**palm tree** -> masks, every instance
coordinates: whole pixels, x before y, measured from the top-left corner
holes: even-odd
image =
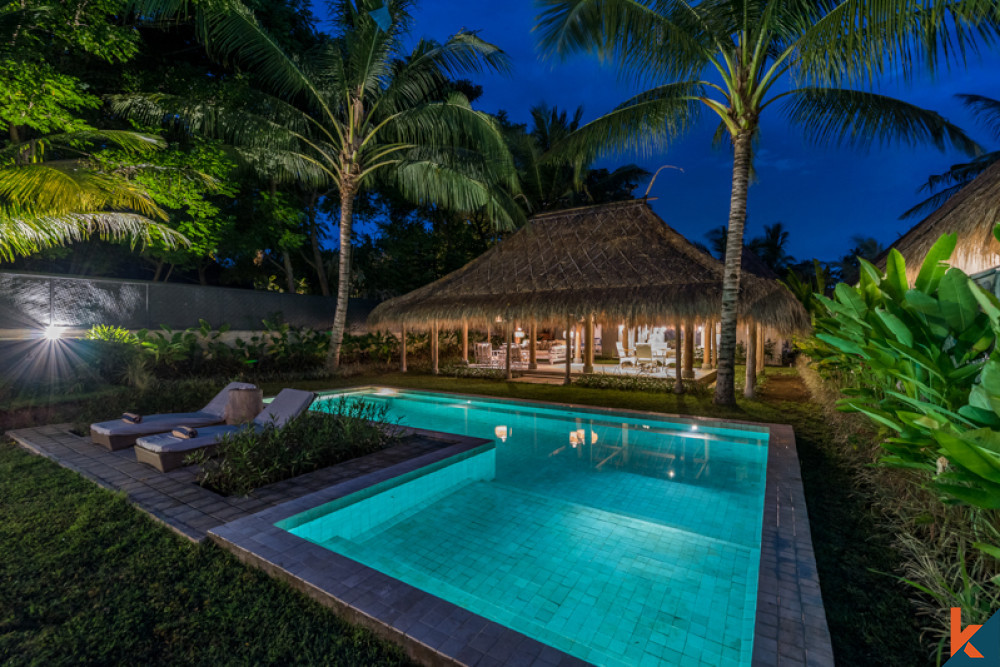
[[[508,61],[502,50],[463,30],[442,43],[420,39],[410,51],[403,50],[410,25],[409,0],[340,0],[327,3],[336,35],[300,58],[284,52],[245,7],[232,3],[200,5],[199,25],[210,54],[249,67],[260,90],[259,104],[269,106],[272,115],[257,115],[252,108],[237,118],[208,115],[207,125],[228,136],[241,135],[243,143],[285,150],[284,154],[319,169],[339,202],[339,277],[328,365],[331,370],[338,368],[351,282],[352,215],[355,199],[362,190],[376,185],[391,186],[411,201],[453,210],[482,213],[500,227],[512,226],[524,217],[510,193],[517,193],[516,177],[500,126],[489,115],[473,110],[461,92],[447,90],[450,77],[483,70],[508,71]],[[160,16],[178,9],[176,0],[148,0],[139,3],[142,15]],[[130,103],[119,101],[119,109]]]
[[[861,235],[854,235],[851,239],[852,247],[845,256],[840,259],[839,263],[840,281],[852,285],[856,284],[860,278],[860,258],[870,262],[875,262],[879,256],[885,252],[885,248],[881,242],[874,238]]]
[[[764,225],[764,235],[752,238],[747,245],[761,261],[777,274],[782,274],[796,260],[786,252],[785,247],[788,241],[789,233],[784,227],[782,222],[777,222],[771,225]]]
[[[978,148],[958,129],[937,114],[864,89],[889,72],[908,78],[919,65],[933,64],[941,49],[950,54],[956,42],[966,47],[989,18],[997,17],[995,0],[965,0],[926,12],[925,3],[914,0],[887,2],[852,0],[814,3],[783,0],[721,0],[693,4],[686,0],[540,0],[543,7],[537,26],[544,52],[561,56],[583,51],[616,63],[624,78],[653,86],[581,128],[563,143],[567,150],[642,150],[662,148],[692,125],[705,108],[719,118],[717,137],[728,136],[734,154],[721,315],[722,332],[715,403],[734,405],[734,360],[741,257],[754,143],[758,137],[761,115],[774,107],[815,140],[865,145],[878,141],[929,141],[942,148],[947,141],[972,154]]]
[[[571,119],[565,110],[541,104],[531,108],[532,125],[530,131],[523,125],[512,125],[507,128],[508,141],[518,172],[524,202],[529,212],[534,213],[581,205],[602,203],[628,197],[635,186],[650,175],[648,171],[634,164],[623,165],[613,170],[593,168],[594,156],[585,154],[550,156],[550,150],[579,128],[583,115],[583,108],[578,106]]]
[[[951,197],[971,182],[990,166],[1000,160],[1000,149],[982,154],[967,162],[952,165],[949,170],[941,174],[932,175],[919,191],[932,193],[931,195],[901,215],[901,219],[910,218],[929,213],[942,205]],[[961,94],[956,96],[974,113],[981,126],[989,132],[994,140],[1000,141],[1000,100],[974,94]]]

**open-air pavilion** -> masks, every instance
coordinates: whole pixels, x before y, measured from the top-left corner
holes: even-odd
[[[502,331],[506,341],[500,354],[508,371],[520,364],[532,371],[556,359],[551,340],[539,341],[540,334],[563,343],[565,350],[558,361],[568,383],[575,359],[583,373],[594,373],[594,355],[599,349],[619,358],[619,366],[642,365],[647,369],[666,368],[670,351],[676,367],[687,378],[695,377],[694,361],[696,344],[701,348],[702,368],[711,369],[717,362],[717,330],[722,298],[723,265],[666,224],[640,199],[536,215],[527,225],[467,265],[426,286],[378,305],[368,319],[372,328],[402,332],[418,330],[430,331],[432,371],[438,372],[437,333],[442,329],[461,329],[463,359],[469,361],[469,330]],[[763,354],[756,332],[761,326],[784,335],[809,328],[808,316],[794,296],[778,282],[755,274],[763,271],[745,260],[738,312],[747,333],[748,359]],[[405,343],[400,364],[406,370]],[[548,356],[538,349],[548,343]],[[653,352],[650,359],[635,359]]]

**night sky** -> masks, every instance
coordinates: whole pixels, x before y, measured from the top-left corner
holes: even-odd
[[[926,196],[916,191],[928,177],[966,159],[958,151],[941,152],[932,147],[893,146],[864,152],[806,144],[799,129],[785,125],[776,104],[764,115],[756,165],[759,180],[750,189],[747,239],[761,232],[765,224],[782,221],[790,231],[789,252],[798,259],[835,259],[848,251],[854,234],[873,236],[887,245],[909,228],[916,220],[899,220],[899,215]],[[529,108],[543,101],[571,111],[582,104],[586,122],[606,112],[638,91],[618,81],[616,73],[590,57],[578,56],[566,62],[540,60],[533,30],[537,9],[531,0],[425,0],[416,7],[414,35],[442,40],[459,29],[479,30],[482,37],[507,51],[515,68],[511,76],[483,75],[475,78],[485,89],[476,106],[491,113],[504,108],[515,122],[529,122]],[[718,121],[706,113],[701,124],[663,154],[610,156],[601,161],[600,167],[636,162],[650,171],[666,163],[684,168],[684,173],[664,169],[649,196],[659,198],[652,205],[668,224],[695,241],[704,241],[704,231],[727,222],[732,158],[727,146],[713,150],[711,138]],[[1000,70],[996,53],[987,53],[982,59],[937,75],[924,77],[905,88],[889,84],[879,91],[937,111],[964,129],[989,151],[996,147],[953,96],[961,92],[1000,97]]]

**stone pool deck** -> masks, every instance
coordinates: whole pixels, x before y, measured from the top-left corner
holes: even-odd
[[[7,432],[22,447],[53,460],[111,490],[125,492],[133,504],[188,539],[201,542],[207,535],[247,563],[259,567],[336,611],[340,615],[402,645],[413,658],[430,665],[531,665],[538,667],[588,664],[578,659],[275,527],[273,523],[341,496],[484,444],[484,440],[413,429],[401,444],[391,449],[259,489],[247,497],[223,497],[197,485],[192,467],[163,473],[137,462],[131,448],[112,453],[71,432],[68,424]],[[753,667],[833,667],[834,661],[817,574],[793,429],[786,425],[716,420],[674,415],[680,419],[721,427],[745,426],[770,432],[755,631],[752,660]]]

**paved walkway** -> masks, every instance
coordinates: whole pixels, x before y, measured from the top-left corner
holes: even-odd
[[[176,532],[196,542],[203,540],[211,529],[352,478],[369,473],[453,444],[454,440],[445,440],[420,432],[407,435],[400,444],[381,452],[257,489],[247,496],[222,496],[196,484],[197,466],[188,466],[164,473],[136,461],[132,448],[112,452],[70,432],[71,424],[58,424],[43,427],[8,431],[7,435],[23,447],[76,472],[110,490],[125,492],[132,503]]]

